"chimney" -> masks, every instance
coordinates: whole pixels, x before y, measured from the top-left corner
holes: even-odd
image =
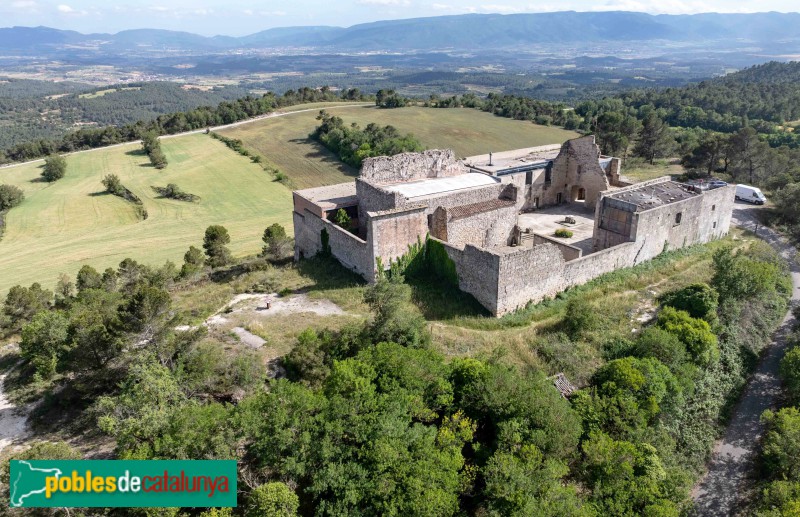
[[[492,166],[493,165],[492,160],[492,154],[494,153],[490,152],[489,153],[489,166]]]

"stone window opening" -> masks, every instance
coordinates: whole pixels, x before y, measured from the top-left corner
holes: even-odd
[[[717,226],[717,222],[713,222],[713,227],[715,230]]]
[[[526,174],[525,184],[527,185],[531,185],[532,183],[533,175],[533,171],[531,170],[532,171],[527,171]]]
[[[680,212],[676,214],[675,219],[675,224],[676,226],[681,224],[682,218],[682,213]]]
[[[712,205],[712,206],[711,210],[714,211],[715,211],[716,205]]]

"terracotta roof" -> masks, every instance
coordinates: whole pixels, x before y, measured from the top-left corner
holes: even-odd
[[[513,200],[499,199],[495,199],[486,201],[463,205],[458,206],[448,209],[449,220],[459,219],[491,211],[514,206],[516,204]]]

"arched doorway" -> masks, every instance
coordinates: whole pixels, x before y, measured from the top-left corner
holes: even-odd
[[[585,202],[586,198],[586,189],[577,185],[573,185],[571,189],[570,194],[570,200],[573,202]]]

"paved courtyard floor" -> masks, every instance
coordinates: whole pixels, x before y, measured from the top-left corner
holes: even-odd
[[[570,203],[552,207],[543,208],[532,212],[520,214],[518,218],[518,224],[523,231],[529,227],[532,232],[553,238],[570,245],[582,249],[584,257],[592,252],[592,237],[594,229],[594,210],[586,208],[583,203]],[[553,235],[557,229],[566,229],[573,232],[573,238],[558,238]],[[576,224],[564,223],[567,216],[575,217]]]

